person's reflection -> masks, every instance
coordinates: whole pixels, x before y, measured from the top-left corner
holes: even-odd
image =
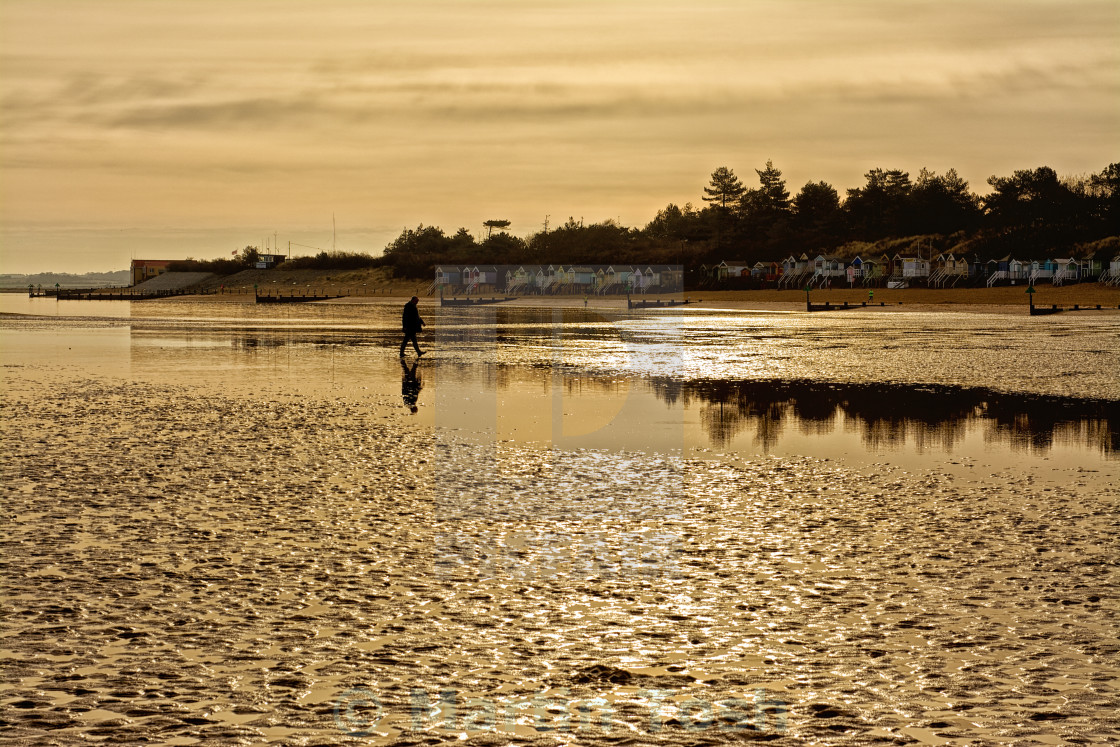
[[[416,413],[418,410],[417,403],[422,384],[417,371],[420,360],[415,361],[410,368],[402,358],[401,362],[402,372],[402,397],[405,405],[409,408],[411,413]]]

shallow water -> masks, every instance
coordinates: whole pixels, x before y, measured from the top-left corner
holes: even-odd
[[[0,738],[31,745],[93,742],[438,744],[463,736],[482,743],[701,744],[747,738],[796,743],[1106,743],[1120,738],[1115,709],[1120,662],[1116,625],[1118,316],[1072,317],[1045,325],[1014,315],[862,311],[833,316],[767,312],[627,314],[615,309],[429,311],[431,356],[420,361],[416,416],[401,401],[408,375],[396,358],[396,306],[247,307],[166,303],[76,304],[49,318],[0,318],[0,361],[3,365],[3,625],[0,629]]]

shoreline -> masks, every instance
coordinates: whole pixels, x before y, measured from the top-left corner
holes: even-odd
[[[812,291],[809,297],[814,304],[828,303],[842,307],[845,302],[856,308],[867,302],[867,309],[921,307],[987,310],[1005,309],[1026,311],[1028,299],[1024,286],[991,288],[941,289],[876,289],[870,303],[866,289],[834,289]],[[633,300],[687,301],[687,304],[663,308],[738,309],[762,308],[805,309],[805,291],[789,290],[699,290],[680,293],[631,295]],[[1058,287],[1041,286],[1035,289],[1034,300],[1036,307],[1056,305],[1067,308],[1077,305],[1083,310],[1096,311],[1096,305],[1103,312],[1120,312],[1120,288],[1089,284]],[[328,300],[307,302],[317,304],[378,304],[403,303],[413,295],[419,295],[421,306],[438,306],[439,296],[420,293],[413,283],[396,283],[377,294],[363,294],[356,288],[321,286],[325,292],[356,293]],[[585,306],[584,297],[579,295],[524,295],[495,305],[581,308]],[[253,293],[227,293],[222,294],[177,296],[174,300],[187,302],[254,303]],[[626,308],[626,295],[588,296],[587,308]],[[476,298],[502,297],[500,293],[477,293]],[[449,299],[463,296],[444,296]]]
[[[1026,310],[1029,301],[1025,285],[986,288],[937,288],[877,289],[855,288],[816,289],[808,297],[814,305],[827,303],[842,307],[846,303],[855,308],[902,308],[918,306],[929,308],[957,307]],[[261,291],[335,295],[339,298],[306,302],[317,304],[402,304],[413,295],[419,296],[422,306],[438,306],[439,293],[427,294],[431,283],[410,279],[367,281],[373,279],[352,274],[298,271],[271,281],[256,277],[242,279],[256,281]],[[688,302],[684,305],[664,308],[739,309],[763,308],[805,309],[805,290],[721,290],[699,289],[675,293],[631,295],[632,300]],[[1083,309],[1120,312],[1120,287],[1084,283],[1056,287],[1044,284],[1036,286],[1033,301],[1037,307],[1059,306],[1068,310],[1077,305]],[[626,308],[627,295],[561,295],[523,295],[497,305],[508,306],[537,306],[553,308]],[[165,300],[193,303],[255,303],[254,282],[246,284],[227,285],[219,292],[170,296]],[[503,294],[495,291],[471,294],[476,298],[501,298]],[[213,280],[203,285],[213,291],[224,287]],[[465,298],[460,294],[445,294],[444,298]],[[3,289],[9,293],[25,293],[25,290]]]

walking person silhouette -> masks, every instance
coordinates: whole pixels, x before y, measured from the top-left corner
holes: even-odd
[[[411,341],[419,359],[424,353],[418,346],[417,335],[426,323],[420,317],[417,306],[419,298],[414,296],[404,305],[402,316],[403,339],[400,345],[400,357],[404,358],[406,345]]]

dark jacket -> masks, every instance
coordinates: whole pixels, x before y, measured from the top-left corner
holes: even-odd
[[[403,330],[407,333],[420,331],[425,324],[419,315],[417,305],[409,301],[404,307],[402,317],[402,324]]]

